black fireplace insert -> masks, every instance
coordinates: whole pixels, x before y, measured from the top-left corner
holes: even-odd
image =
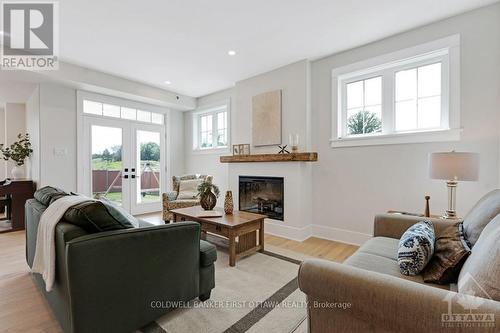
[[[284,179],[280,177],[243,176],[239,176],[239,210],[267,215],[269,219],[284,220]]]

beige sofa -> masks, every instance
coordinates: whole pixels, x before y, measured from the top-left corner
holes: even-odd
[[[162,194],[163,212],[163,221],[168,222],[173,218],[173,214],[169,211],[175,209],[190,207],[200,205],[199,198],[193,199],[177,199],[179,188],[180,182],[183,180],[202,179],[206,181],[212,182],[213,177],[209,175],[191,174],[190,175],[176,176],[172,176],[172,191]]]
[[[456,285],[441,285],[425,283],[421,275],[411,277],[401,275],[397,261],[397,252],[399,239],[406,229],[423,218],[392,214],[383,214],[375,217],[374,226],[374,236],[342,264],[316,259],[303,261],[299,271],[299,287],[307,295],[308,305],[308,322],[309,332],[494,332],[500,332],[500,302],[490,299],[466,295],[456,292]],[[470,260],[476,260],[489,252],[488,257],[500,255],[498,245],[494,248],[484,246],[487,234],[499,235],[500,221],[500,190],[495,190],[482,198],[464,219],[464,229],[469,241],[473,244],[472,252],[477,251],[474,258],[470,255],[463,268],[472,266]],[[488,273],[498,277],[493,288],[500,292],[500,269],[497,256],[492,264]],[[431,219],[434,224],[436,236],[448,221],[441,219]],[[471,317],[464,317],[459,315],[472,314],[492,315],[482,317],[476,322],[471,322]],[[484,237],[479,238],[484,227],[493,220],[486,230]]]

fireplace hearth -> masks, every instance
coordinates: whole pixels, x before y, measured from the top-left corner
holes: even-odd
[[[267,215],[271,219],[284,221],[284,181],[283,177],[242,176],[239,176],[239,210]]]

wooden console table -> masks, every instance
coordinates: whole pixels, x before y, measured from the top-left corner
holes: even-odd
[[[11,200],[11,230],[0,231],[3,232],[7,232],[21,230],[25,229],[25,212],[24,208],[25,204],[28,199],[33,198],[35,187],[33,181],[21,179],[22,180],[7,180],[3,182],[0,186],[0,196],[9,196]]]
[[[201,238],[205,240],[207,232],[221,236],[228,239],[229,245],[229,262],[230,266],[235,266],[236,260],[244,256],[257,252],[264,252],[264,219],[268,216],[252,213],[239,211],[235,211],[230,215],[225,215],[222,211],[222,217],[199,217],[205,211],[199,206],[171,210],[174,222],[187,221],[194,221],[200,223],[202,233]]]

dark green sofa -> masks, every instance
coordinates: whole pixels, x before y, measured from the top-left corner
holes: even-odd
[[[177,301],[189,301],[198,298],[203,301],[210,297],[210,292],[214,287],[216,250],[213,245],[200,240],[200,228],[198,223],[191,222],[154,226],[141,220],[141,228],[128,229],[89,234],[77,226],[61,221],[56,228],[55,240],[56,244],[56,279],[52,292],[46,292],[44,282],[40,274],[33,274],[34,279],[40,290],[44,294],[64,332],[80,333],[85,332],[131,332],[153,321],[170,310],[167,305]],[[37,227],[42,213],[46,207],[34,199],[29,199],[26,204],[26,258],[30,268],[33,263],[36,241]]]

